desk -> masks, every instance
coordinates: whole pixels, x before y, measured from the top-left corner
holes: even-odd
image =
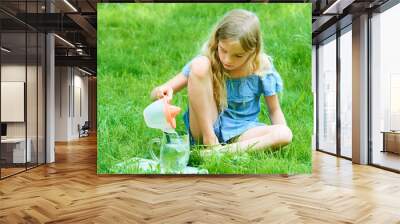
[[[9,163],[25,163],[25,159],[27,158],[26,162],[30,162],[31,160],[31,148],[32,142],[30,138],[27,138],[27,146],[26,155],[25,152],[25,138],[7,138],[5,139],[1,139],[2,150],[1,154],[3,160],[4,159]]]
[[[400,131],[384,131],[380,133],[383,133],[383,151],[381,152],[390,152],[398,154],[400,154]]]

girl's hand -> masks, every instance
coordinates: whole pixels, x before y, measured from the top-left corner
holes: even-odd
[[[151,98],[153,101],[156,100],[160,99],[164,97],[166,97],[168,102],[171,100],[172,100],[173,94],[173,89],[169,86],[162,85],[162,86],[155,87],[151,93]]]

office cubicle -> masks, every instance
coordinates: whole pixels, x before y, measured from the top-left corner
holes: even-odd
[[[0,118],[2,129],[2,137],[0,147],[0,179],[4,178],[37,166],[41,164],[45,163],[45,60],[46,56],[45,49],[45,34],[22,22],[19,18],[27,13],[37,13],[44,10],[42,7],[44,1],[36,1],[32,2],[22,1],[15,5],[3,0],[0,4],[0,18],[1,22],[0,33],[1,54],[0,59],[0,84],[1,93]],[[6,9],[16,9],[12,12]]]

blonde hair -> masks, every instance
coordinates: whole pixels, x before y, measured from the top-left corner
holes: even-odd
[[[263,52],[263,46],[259,19],[255,14],[249,11],[241,9],[236,9],[226,13],[222,19],[218,23],[213,30],[207,42],[203,45],[201,54],[208,57],[211,63],[211,68],[213,75],[213,95],[219,112],[220,112],[227,107],[226,84],[226,80],[229,76],[229,74],[224,68],[218,56],[218,41],[229,39],[239,41],[242,48],[247,52],[254,51],[249,57],[247,63],[251,60],[251,68],[254,73],[261,76],[269,69],[270,65],[269,57]]]

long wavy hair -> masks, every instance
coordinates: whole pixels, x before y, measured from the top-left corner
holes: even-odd
[[[262,38],[260,28],[260,23],[258,17],[253,13],[249,11],[241,9],[236,9],[226,13],[214,28],[208,40],[202,47],[201,54],[208,57],[211,63],[211,68],[213,75],[213,95],[219,112],[220,112],[227,107],[227,102],[226,79],[229,78],[229,74],[221,62],[218,55],[218,41],[227,39],[240,41],[239,42],[242,48],[247,52],[252,51],[245,63],[250,63],[251,69],[255,74],[262,76],[266,70],[268,70],[270,66],[270,61],[268,56],[263,51]]]

